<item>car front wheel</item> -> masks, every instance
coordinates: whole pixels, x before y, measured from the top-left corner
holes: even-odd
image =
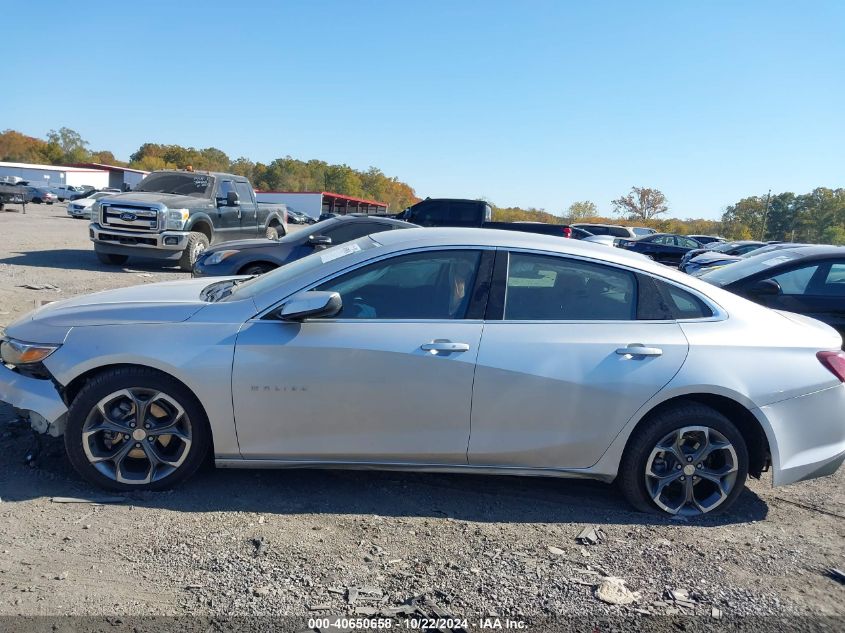
[[[165,374],[147,368],[119,368],[104,372],[87,383],[70,405],[64,439],[67,453],[72,464],[79,474],[94,485],[113,490],[160,490],[169,488],[193,474],[207,455],[210,444],[210,433],[206,417],[198,401],[188,389]]]
[[[745,441],[736,426],[722,414],[708,406],[690,403],[669,408],[650,418],[631,438],[622,459],[618,480],[621,490],[631,504],[640,510],[651,512],[659,511],[673,515],[692,516],[722,511],[730,507],[742,491],[748,472],[748,453]]]

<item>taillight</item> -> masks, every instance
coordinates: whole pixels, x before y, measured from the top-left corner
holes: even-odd
[[[568,227],[568,226],[563,228],[563,237],[567,238],[571,238],[572,236],[572,231],[571,227]]]
[[[817,357],[822,364],[841,381],[845,383],[845,352],[841,351],[821,351],[817,353]]]

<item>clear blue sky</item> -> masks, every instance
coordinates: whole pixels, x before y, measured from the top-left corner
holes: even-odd
[[[559,0],[452,2],[426,1],[194,2],[75,2],[48,0],[36,3],[15,2],[3,9],[3,89],[0,101],[0,129],[13,128],[38,137],[63,125],[80,131],[94,149],[110,149],[123,160],[144,141],[219,148],[231,155],[266,162],[283,155],[378,168],[411,184],[421,196],[486,197],[499,205],[535,206],[559,213],[575,200],[591,199],[608,212],[611,200],[635,185],[660,187],[677,217],[717,217],[727,203],[768,190],[806,192],[817,186],[845,186],[845,2],[707,1],[566,2]]]

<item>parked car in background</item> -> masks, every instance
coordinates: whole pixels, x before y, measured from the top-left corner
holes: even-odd
[[[690,273],[698,269],[705,260],[697,260],[698,257],[707,254],[715,254],[716,257],[723,255],[731,256],[738,255],[742,255],[760,248],[767,244],[764,242],[745,240],[740,241],[724,242],[714,242],[706,243],[700,248],[689,251],[683,256],[678,268],[684,272]],[[688,271],[689,263],[695,258],[699,263],[693,266]]]
[[[385,217],[348,215],[325,220],[305,229],[291,233],[279,240],[249,240],[229,242],[208,249],[201,254],[194,265],[193,277],[214,276],[253,275],[262,274],[328,247],[348,242],[364,236],[390,230],[416,228],[413,224]]]
[[[632,228],[619,225],[615,225],[595,223],[573,223],[571,226],[583,229],[594,235],[609,235],[617,238],[634,239],[640,237]]]
[[[89,185],[84,185],[77,187],[77,191],[73,192],[69,199],[72,201],[75,200],[89,197],[92,194],[98,190],[94,187]]]
[[[539,222],[492,222],[492,207],[483,200],[427,198],[406,209],[394,217],[425,227],[473,227],[536,233],[561,237],[578,239],[589,236],[589,232],[574,232],[573,227],[565,224],[551,224]]]
[[[256,203],[253,187],[245,177],[227,173],[172,170],[150,172],[131,192],[117,194],[97,200],[92,208],[92,222],[89,229],[97,257],[105,264],[122,265],[132,256],[177,262],[182,269],[190,271],[199,254],[211,245],[238,239],[264,237],[275,239],[286,233],[286,205]]]
[[[59,200],[56,194],[48,189],[43,187],[25,186],[24,189],[30,202],[37,204],[41,204],[44,203],[50,205],[55,204]]]
[[[797,247],[776,249],[706,273],[700,279],[770,308],[808,316],[828,324],[845,337],[845,248],[838,246],[812,245],[802,245]]]
[[[294,224],[298,224],[302,225],[309,224],[314,224],[316,221],[312,218],[306,214],[292,209],[288,208],[288,222]]]
[[[616,249],[602,249],[574,240],[512,232],[465,229],[391,230],[321,251],[254,279],[191,279],[112,290],[51,303],[9,325],[0,348],[0,399],[27,413],[35,430],[62,436],[70,463],[91,484],[115,490],[162,490],[182,482],[212,455],[220,467],[355,467],[590,478],[614,482],[637,509],[674,515],[697,515],[728,509],[741,495],[746,479],[771,469],[774,486],[832,474],[845,458],[845,357],[838,332],[820,322],[766,309],[708,284]]]
[[[636,239],[619,239],[616,243],[617,247],[640,253],[654,260],[664,264],[678,266],[684,254],[693,249],[701,248],[702,244],[686,236],[672,234],[659,233]]]
[[[724,238],[719,236],[707,235],[688,235],[687,237],[694,239],[700,243],[705,245],[716,242],[723,242],[728,241]]]
[[[808,244],[785,242],[779,242],[777,243],[769,243],[741,255],[714,254],[713,258],[704,259],[696,264],[697,267],[687,272],[693,276],[700,276],[710,271],[753,257],[774,251],[794,248],[802,246],[807,246]],[[703,255],[709,255],[708,252]]]
[[[318,217],[318,222],[323,221],[334,218],[341,217],[341,214],[333,212],[323,212]]]
[[[630,227],[636,236],[640,237],[649,235],[657,233],[657,230],[647,227]]]
[[[91,211],[94,204],[97,200],[114,195],[112,192],[89,192],[88,197],[75,199],[69,202],[67,206],[67,211],[68,215],[76,219],[91,219],[92,216]]]
[[[81,187],[70,185],[60,185],[48,187],[57,197],[59,201],[66,201],[71,199],[75,195],[84,194],[85,192]]]

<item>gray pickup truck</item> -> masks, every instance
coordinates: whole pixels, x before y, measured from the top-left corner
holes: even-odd
[[[286,209],[285,205],[257,203],[252,185],[245,177],[223,173],[176,170],[165,170],[150,173],[131,191],[100,199],[93,206],[89,234],[100,262],[115,265],[125,264],[130,256],[176,261],[183,270],[190,270],[200,253],[211,245],[239,239],[265,237],[276,240],[286,233]]]

